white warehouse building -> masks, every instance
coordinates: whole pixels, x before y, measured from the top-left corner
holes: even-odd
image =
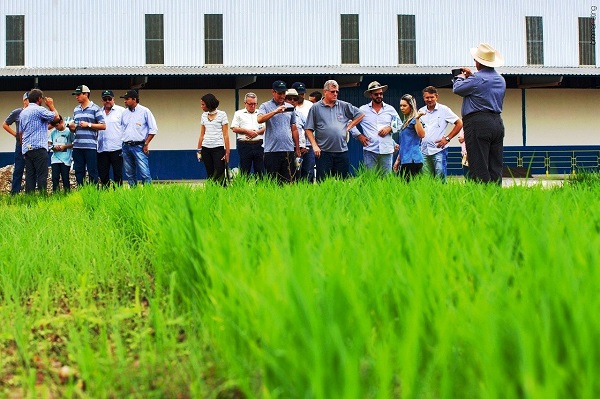
[[[194,155],[200,128],[200,97],[209,92],[215,94],[231,120],[246,92],[256,92],[260,102],[270,100],[273,80],[303,81],[310,90],[321,90],[325,80],[336,79],[342,87],[339,98],[359,106],[367,102],[362,93],[373,79],[390,86],[384,100],[398,109],[400,97],[407,92],[421,99],[421,89],[432,84],[440,89],[440,101],[459,114],[462,99],[451,92],[451,68],[474,65],[468,49],[484,42],[492,44],[504,56],[506,64],[498,70],[508,82],[503,117],[506,127],[505,164],[512,166],[531,166],[535,172],[565,173],[579,167],[598,169],[600,149],[600,81],[595,33],[597,8],[590,1],[574,0],[567,4],[554,0],[503,1],[483,2],[469,0],[458,2],[435,0],[411,1],[308,0],[204,1],[196,0],[51,0],[3,0],[0,6],[0,92],[0,111],[5,119],[11,110],[20,106],[23,92],[37,86],[54,99],[58,110],[64,116],[72,115],[76,102],[70,93],[81,83],[91,87],[93,102],[100,103],[100,91],[111,88],[118,96],[131,88],[139,89],[141,103],[153,110],[160,131],[151,144],[151,167],[153,178],[166,180],[203,177]],[[0,136],[0,167],[13,163],[14,138],[6,133]],[[359,142],[350,140],[351,163],[356,167],[362,158]],[[458,142],[452,143],[450,169],[460,171]],[[232,148],[235,148],[235,134],[231,134]]]

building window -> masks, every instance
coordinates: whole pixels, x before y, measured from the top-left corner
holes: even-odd
[[[164,64],[164,33],[163,14],[145,14],[145,32],[146,54],[146,64]]]
[[[527,65],[544,65],[543,33],[543,22],[541,16],[526,16],[526,23],[527,57]]]
[[[356,14],[341,14],[341,64],[359,64],[359,16]]]
[[[579,17],[579,65],[596,65],[595,48],[595,22],[593,17]]]
[[[416,64],[416,34],[415,15],[398,15],[398,56],[399,64]]]
[[[205,64],[223,64],[223,14],[205,14],[204,19],[204,31],[205,53]]]
[[[24,57],[24,15],[6,15],[6,66],[25,66]]]

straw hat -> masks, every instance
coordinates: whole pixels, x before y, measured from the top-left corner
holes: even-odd
[[[483,65],[490,67],[496,67],[500,66],[504,64],[504,59],[500,53],[490,45],[486,43],[482,43],[476,48],[471,48],[470,52],[474,59]]]
[[[380,89],[382,89],[384,93],[388,88],[388,86],[386,85],[382,85],[378,82],[376,81],[372,81],[368,86],[367,90],[365,91],[364,92],[364,96],[368,98],[370,98],[370,92],[373,91]]]

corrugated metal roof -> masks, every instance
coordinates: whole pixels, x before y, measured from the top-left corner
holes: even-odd
[[[276,76],[287,75],[448,75],[453,67],[409,66],[390,66],[374,67],[353,65],[331,66],[190,66],[174,66],[154,65],[149,66],[69,68],[42,68],[10,67],[0,68],[0,77],[35,77],[50,76],[54,77],[83,76],[183,76],[206,75],[231,75],[235,76],[246,75],[272,75]],[[505,75],[560,75],[591,76],[600,75],[600,67],[504,67],[498,68],[499,72]]]

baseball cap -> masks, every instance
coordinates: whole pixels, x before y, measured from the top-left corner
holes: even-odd
[[[73,95],[75,95],[83,93],[90,93],[90,89],[85,85],[79,85],[72,94]]]
[[[139,99],[139,95],[137,91],[132,89],[131,90],[127,90],[127,92],[122,96],[119,97],[125,99],[129,98],[132,98]]]
[[[21,99],[25,100],[28,99],[29,92],[25,92],[23,95],[23,98]]]
[[[296,90],[299,94],[306,93],[306,86],[304,83],[300,82],[295,82],[292,84],[292,88]]]
[[[288,89],[287,88],[286,83],[280,80],[276,80],[278,81],[273,82],[272,87],[273,90],[279,93],[284,92]]]
[[[114,97],[114,94],[112,90],[104,90],[101,95],[101,97],[105,97],[109,96],[110,97]]]

